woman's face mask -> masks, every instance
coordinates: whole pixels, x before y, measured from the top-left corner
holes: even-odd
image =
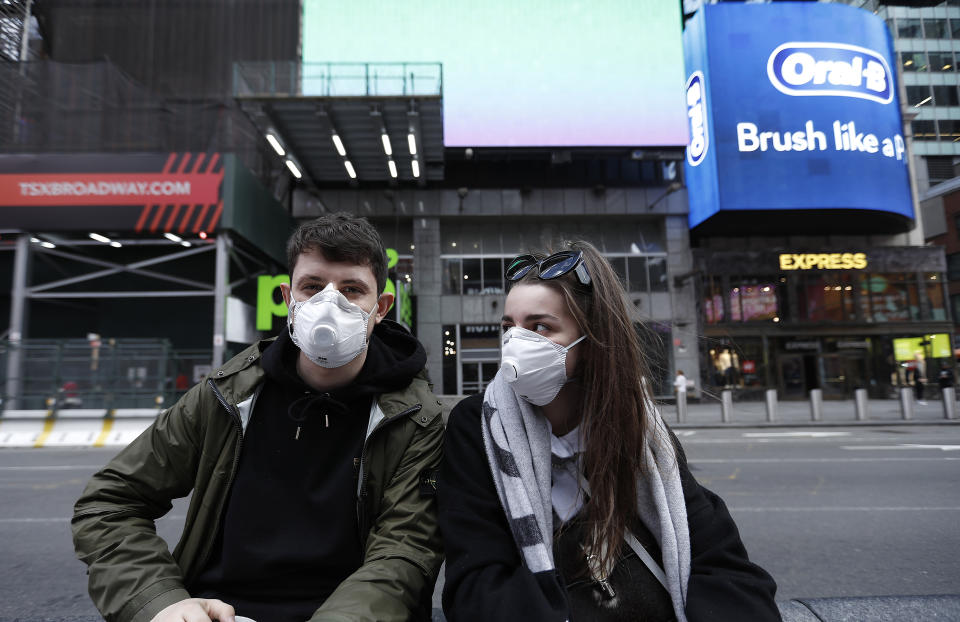
[[[288,317],[288,330],[293,341],[310,360],[321,367],[330,368],[342,367],[357,358],[367,347],[367,335],[368,323],[377,308],[376,304],[369,312],[350,302],[330,283],[324,289],[305,301],[291,301]]]
[[[540,334],[514,325],[504,333],[502,342],[501,373],[519,397],[537,406],[542,406],[553,401],[567,380],[566,371],[566,357],[569,350],[585,339],[585,334],[565,347],[560,345]]]

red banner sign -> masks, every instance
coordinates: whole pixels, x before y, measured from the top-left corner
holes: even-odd
[[[0,206],[117,205],[143,205],[147,203],[190,204],[217,203],[222,174],[199,173],[195,174],[165,174],[116,173],[112,174],[34,174],[30,175],[0,174]]]
[[[41,156],[6,156],[0,160],[0,208],[6,225],[29,229],[62,230],[101,227],[139,232],[175,231],[182,232],[214,231],[223,211],[222,195],[223,165],[219,153],[170,153],[166,154],[134,154],[127,156],[115,154],[85,154]]]

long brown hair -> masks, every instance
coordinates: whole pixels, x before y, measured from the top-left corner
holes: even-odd
[[[649,395],[648,370],[635,326],[638,321],[617,274],[594,246],[584,241],[563,242],[562,249],[580,250],[592,283],[584,286],[572,272],[556,279],[539,280],[534,270],[519,283],[544,285],[557,291],[564,299],[567,307],[587,338],[583,343],[575,378],[569,381],[582,384],[581,433],[585,441],[584,468],[592,493],[586,505],[586,546],[588,554],[595,555],[601,569],[612,569],[626,529],[637,513],[637,483],[641,473],[645,427],[644,409],[652,402]]]

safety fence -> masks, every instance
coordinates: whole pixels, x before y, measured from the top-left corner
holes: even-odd
[[[97,340],[26,340],[19,342],[0,342],[0,375],[4,380],[0,390],[0,415],[11,416],[8,411],[41,411],[55,415],[66,411],[95,409],[101,412],[117,409],[154,409],[171,404],[191,386],[209,372],[212,353],[208,350],[174,350],[168,340],[129,339],[125,340]]]

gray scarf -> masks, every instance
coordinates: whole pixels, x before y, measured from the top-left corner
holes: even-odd
[[[484,391],[482,429],[485,448],[499,498],[504,508],[513,536],[528,569],[535,573],[554,570],[552,542],[551,459],[550,427],[545,418],[534,411],[534,407],[518,397],[499,373]],[[648,402],[645,411],[647,435],[643,449],[644,477],[638,481],[638,515],[660,546],[667,586],[678,622],[686,622],[684,610],[690,569],[690,546],[686,510],[675,450],[663,421],[653,404]]]

